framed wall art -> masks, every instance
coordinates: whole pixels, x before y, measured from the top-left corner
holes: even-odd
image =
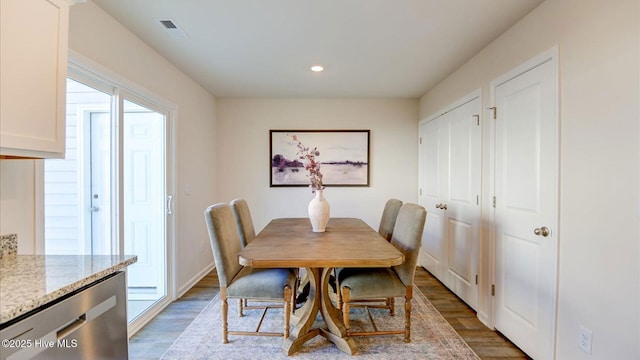
[[[270,130],[270,187],[291,186],[310,186],[309,171],[305,170],[304,161],[298,154],[298,141],[310,150],[317,149],[315,161],[319,163],[324,186],[369,186],[369,150],[370,130]]]

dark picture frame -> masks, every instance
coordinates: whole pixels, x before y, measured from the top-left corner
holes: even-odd
[[[323,185],[328,187],[339,186],[357,186],[368,187],[370,176],[370,130],[270,130],[270,187],[285,187],[310,186],[310,180],[307,172],[297,154],[297,142],[293,140],[294,134],[305,147],[312,149],[316,147],[320,154],[315,158],[320,164],[323,177]]]

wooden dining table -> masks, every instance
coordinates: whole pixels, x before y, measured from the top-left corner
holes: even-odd
[[[342,351],[351,355],[355,354],[357,349],[355,343],[351,337],[346,336],[346,331],[341,312],[335,307],[330,298],[329,278],[333,268],[356,267],[389,267],[401,264],[404,260],[404,255],[361,219],[353,218],[330,218],[325,232],[317,233],[313,232],[308,218],[281,218],[273,220],[257,235],[255,239],[239,253],[240,265],[258,268],[305,268],[310,280],[310,293],[307,301],[294,315],[296,322],[289,338],[283,342],[283,351],[290,356],[303,347],[304,343],[318,335],[323,336],[336,345]],[[325,323],[319,327],[314,325],[319,311]]]

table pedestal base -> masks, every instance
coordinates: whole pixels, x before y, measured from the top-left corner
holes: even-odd
[[[352,338],[346,336],[346,331],[341,312],[334,307],[329,296],[329,275],[332,269],[330,268],[307,268],[307,272],[310,282],[310,287],[309,298],[303,307],[298,310],[297,322],[289,338],[284,341],[283,350],[287,355],[291,355],[301,349],[304,343],[318,335],[323,336],[333,343],[342,351],[350,355],[356,354],[356,345]],[[323,318],[327,328],[312,328],[319,310]]]

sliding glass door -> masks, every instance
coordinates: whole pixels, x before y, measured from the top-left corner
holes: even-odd
[[[138,261],[127,268],[128,304],[129,322],[134,321],[167,297],[168,271],[167,253],[168,235],[168,177],[167,152],[168,112],[152,102],[124,90],[78,75],[67,80],[67,146],[65,159],[45,160],[44,175],[45,254],[109,255],[114,254],[132,254],[138,256]]]
[[[166,218],[165,201],[166,197],[165,116],[144,106],[125,100],[124,105],[122,129],[122,203],[125,220],[123,225],[124,235],[124,253],[138,255],[138,261],[128,269],[129,317],[135,317],[166,294],[165,286],[166,278],[165,264],[166,252],[164,246],[158,246],[159,240],[166,239]]]

